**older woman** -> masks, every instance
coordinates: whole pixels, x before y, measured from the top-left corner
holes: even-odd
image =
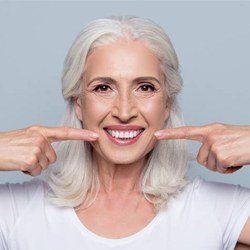
[[[163,29],[150,20],[132,16],[113,16],[91,21],[77,37],[69,51],[65,61],[62,79],[62,92],[67,104],[67,111],[60,127],[31,126],[26,129],[0,133],[0,170],[20,170],[33,176],[44,174],[44,179],[35,178],[30,181],[13,184],[7,183],[0,185],[0,224],[1,230],[0,245],[1,249],[37,250],[44,249],[174,249],[233,249],[238,241],[250,245],[250,189],[237,185],[205,181],[200,176],[191,181],[186,179],[189,157],[185,139],[197,140],[203,143],[197,158],[198,162],[209,169],[223,173],[236,171],[243,166],[250,163],[250,126],[236,126],[216,123],[198,127],[192,126],[185,127],[177,100],[177,94],[182,90],[182,79],[179,72],[178,60],[171,42]],[[96,134],[97,138],[91,137],[92,132]],[[55,143],[55,152],[50,143]],[[157,136],[156,131],[164,132]]]

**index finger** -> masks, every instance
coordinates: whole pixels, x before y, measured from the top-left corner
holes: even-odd
[[[208,132],[208,128],[204,126],[180,126],[182,127],[171,128],[160,130],[158,131],[162,133],[161,134],[159,137],[156,135],[158,138],[163,139],[187,139],[199,141],[203,141]]]
[[[74,128],[70,127],[63,126],[61,127],[47,127],[43,126],[40,132],[50,141],[48,142],[52,143],[57,141],[66,140],[93,140],[94,138],[90,136],[95,133],[90,131],[90,130]]]

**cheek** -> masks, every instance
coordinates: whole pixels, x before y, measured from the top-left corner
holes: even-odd
[[[83,105],[84,108],[83,109],[82,114],[84,122],[85,123],[87,127],[92,127],[99,124],[103,117],[108,111],[109,109],[109,105],[102,100],[102,101],[97,98],[93,98],[93,95],[90,99],[90,97],[86,97],[84,102]]]
[[[142,105],[140,111],[141,109],[142,114],[148,121],[150,126],[161,127],[164,122],[164,111],[163,102],[160,100],[149,100]]]

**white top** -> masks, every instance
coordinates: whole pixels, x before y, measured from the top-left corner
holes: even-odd
[[[176,250],[219,250],[224,249],[229,250],[234,249],[242,229],[250,213],[250,189],[238,185],[207,181],[201,177],[198,176],[186,186],[182,192],[175,198],[171,197],[169,207],[157,214],[154,218],[148,225],[138,232],[130,236],[119,239],[112,239],[103,237],[94,233],[84,226],[77,216],[73,208],[69,207],[60,208],[50,204],[44,200],[44,192],[47,187],[45,182],[40,179],[35,178],[30,181],[26,181],[22,183],[10,183],[0,184],[0,250],[62,250],[66,249],[103,250],[107,249],[132,250],[139,250],[137,249],[150,250],[154,249],[161,250],[165,249]]]

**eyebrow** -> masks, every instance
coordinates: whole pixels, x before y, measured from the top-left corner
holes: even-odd
[[[131,82],[136,83],[137,83],[141,81],[146,81],[151,80],[155,81],[159,84],[161,84],[159,80],[157,78],[150,76],[141,76],[143,77],[138,77],[132,80],[134,81]],[[117,83],[118,82],[114,79],[110,77],[96,77],[92,79],[87,85],[88,86],[93,82],[98,80],[105,81],[106,81],[113,84]]]

